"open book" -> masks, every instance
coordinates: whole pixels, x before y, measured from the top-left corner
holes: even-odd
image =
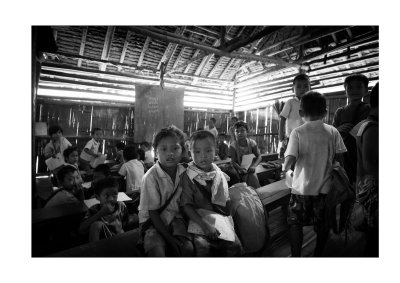
[[[216,228],[220,233],[219,238],[228,241],[235,242],[235,236],[233,220],[231,216],[224,216],[215,212],[203,209],[196,209],[197,213],[208,223]],[[205,235],[205,234],[201,227],[194,221],[190,220],[188,227],[188,232],[194,234]]]
[[[57,153],[56,158],[51,157],[46,160],[45,162],[49,170],[53,170],[65,164],[62,158],[60,153]]]
[[[88,199],[84,200],[85,205],[89,208],[94,205],[100,203],[96,198],[90,198],[92,199]],[[117,201],[124,202],[124,201],[128,201],[132,200],[131,198],[127,196],[124,192],[119,192],[118,195]]]
[[[251,165],[255,156],[254,154],[247,154],[242,156],[242,161],[240,166],[245,169],[247,170]]]
[[[90,164],[92,168],[96,168],[99,165],[104,163],[107,157],[107,156],[102,154],[98,157],[94,158],[90,163]]]

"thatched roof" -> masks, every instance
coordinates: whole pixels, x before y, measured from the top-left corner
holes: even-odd
[[[42,66],[39,84],[39,89],[60,90],[83,90],[88,93],[112,93],[116,95],[128,95],[134,88],[135,83],[160,84],[160,76],[166,87],[179,87],[199,93],[233,97],[235,94],[238,99],[236,106],[253,107],[245,101],[252,99],[264,101],[290,94],[290,78],[301,69],[310,75],[313,86],[327,92],[336,92],[335,86],[341,85],[345,76],[353,72],[362,72],[373,81],[378,79],[378,28],[369,26],[52,26],[53,32],[58,49],[54,52],[48,52]]]

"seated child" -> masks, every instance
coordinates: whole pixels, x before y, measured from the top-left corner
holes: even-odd
[[[229,216],[229,199],[228,184],[224,174],[216,165],[212,163],[215,155],[215,138],[212,132],[206,131],[199,131],[192,134],[190,139],[191,143],[190,147],[193,157],[193,162],[190,162],[186,172],[183,176],[182,183],[182,194],[180,204],[188,218],[198,224],[202,229],[206,236],[193,234],[194,244],[196,255],[204,257],[216,254],[224,256],[238,256],[242,254],[242,247],[239,239],[235,232],[235,238],[234,242],[223,240],[218,238],[219,232],[215,227],[202,219],[197,210],[198,209],[203,209],[221,214],[225,216]]]
[[[337,154],[345,152],[346,148],[338,131],[332,126],[326,124],[322,121],[327,112],[326,107],[326,100],[324,96],[317,92],[310,91],[301,98],[300,111],[300,115],[304,117],[305,123],[292,131],[289,140],[288,146],[285,155],[285,161],[283,167],[283,171],[287,171],[295,163],[290,200],[288,208],[288,216],[287,220],[290,228],[290,239],[292,256],[297,257],[301,256],[301,252],[303,237],[302,227],[313,225],[317,235],[316,246],[314,256],[321,256],[324,247],[329,235],[329,222],[326,218],[327,214],[325,200],[331,186],[331,176],[332,166]]]
[[[79,171],[79,159],[78,148],[75,146],[71,146],[64,150],[63,156],[64,154],[65,163],[73,166],[77,168],[78,172],[81,176],[82,180],[85,175],[84,172]]]
[[[95,197],[95,187],[98,182],[103,179],[107,177],[111,176],[111,174],[109,166],[106,164],[99,164],[93,171],[93,178],[91,186],[88,190],[84,190],[85,198],[86,199]]]
[[[143,165],[144,169],[145,174],[146,173],[148,169],[145,164],[144,162],[145,158],[145,152],[143,150],[139,148],[140,149],[137,149],[138,158],[136,159]]]
[[[47,144],[46,145],[44,151],[45,159],[47,159],[51,157],[56,158],[58,153],[63,162],[64,160],[65,162],[63,154],[64,150],[73,145],[65,138],[61,135],[63,135],[63,131],[61,127],[57,125],[55,126],[51,126],[49,129],[49,136],[51,137],[51,141]]]
[[[284,151],[286,148],[291,131],[295,128],[303,124],[303,121],[299,115],[300,100],[303,95],[310,90],[310,81],[308,76],[304,74],[298,74],[293,80],[293,90],[295,97],[290,99],[285,103],[283,108],[280,114],[279,133],[279,141],[283,143],[283,152],[280,153],[280,157],[283,158]]]
[[[131,197],[133,201],[137,201],[136,208],[139,202],[142,180],[144,173],[144,168],[142,163],[137,159],[138,157],[137,150],[135,146],[130,145],[125,147],[123,151],[123,155],[125,162],[121,167],[119,171],[119,175],[126,177],[126,193]]]
[[[243,121],[238,121],[234,126],[235,128],[236,140],[230,145],[229,150],[229,154],[231,157],[233,166],[237,171],[240,176],[244,176],[244,180],[247,184],[255,189],[260,187],[257,175],[256,176],[255,170],[261,160],[261,156],[257,144],[254,140],[247,138],[248,128],[247,124]],[[254,154],[255,158],[252,163],[248,169],[241,167],[243,155]]]
[[[220,134],[218,137],[216,151],[216,155],[218,156],[220,160],[223,160],[228,158],[228,145],[224,143],[226,136],[225,134]]]
[[[184,137],[182,132],[174,126],[161,129],[154,137],[153,146],[159,158],[155,165],[151,167],[143,177],[139,208],[139,221],[145,254],[149,256],[167,256],[166,250],[170,250],[174,256],[191,256],[193,252],[193,248],[190,235],[187,231],[187,227],[180,213],[178,204],[182,189],[180,185],[181,175],[187,170],[183,166],[179,164],[184,146]]]
[[[101,202],[90,207],[85,217],[80,226],[80,233],[89,233],[89,242],[97,241],[98,240],[111,237],[115,235],[123,233],[129,220],[128,210],[124,203],[117,201],[118,195],[118,184],[116,180],[111,177],[107,177],[97,182],[95,188],[95,198]]]
[[[80,176],[76,167],[69,165],[64,165],[57,173],[59,187],[49,198],[46,202],[45,207],[49,207],[61,205],[66,204],[74,204],[82,202],[84,199],[84,194],[82,188],[82,180]]]
[[[122,165],[124,161],[123,158],[123,149],[125,148],[125,144],[122,142],[118,142],[115,147],[117,152],[116,151],[116,156],[115,160],[117,163]]]
[[[150,144],[148,142],[144,141],[145,142],[140,143],[140,150],[141,148],[144,152],[145,150],[145,158],[144,162],[147,168],[149,168],[154,165],[154,159],[151,152]]]
[[[90,162],[101,155],[99,151],[100,142],[102,138],[103,134],[102,130],[99,128],[94,128],[92,131],[92,140],[88,141],[80,155],[80,165],[83,171],[89,171],[91,167]]]

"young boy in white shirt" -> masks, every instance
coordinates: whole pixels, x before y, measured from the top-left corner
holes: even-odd
[[[88,141],[81,153],[80,158],[80,165],[83,171],[89,171],[91,167],[90,162],[95,158],[100,156],[101,154],[99,151],[100,142],[103,136],[103,131],[99,128],[94,128],[92,131],[92,140]]]
[[[282,171],[287,171],[295,163],[290,201],[288,211],[288,223],[290,227],[290,237],[292,256],[295,257],[301,256],[301,250],[303,238],[302,226],[307,226],[314,225],[317,236],[317,241],[314,256],[321,256],[324,247],[329,235],[329,222],[326,218],[326,210],[325,199],[331,185],[331,177],[332,165],[335,160],[337,154],[346,152],[346,148],[340,135],[337,129],[332,126],[325,124],[322,120],[325,116],[327,112],[326,107],[326,100],[324,96],[317,92],[309,92],[302,97],[300,107],[300,114],[305,120],[304,124],[296,128],[291,132],[287,149],[285,153],[285,160]]]
[[[300,100],[303,95],[310,90],[310,81],[308,76],[304,74],[298,74],[293,80],[293,92],[295,93],[295,97],[288,100],[285,104],[280,114],[279,133],[279,140],[283,143],[283,147],[285,150],[292,130],[297,127],[303,124],[303,121],[299,114],[300,104]]]
[[[126,192],[129,194],[139,194],[141,187],[142,179],[144,175],[144,168],[141,162],[137,159],[138,155],[136,147],[131,145],[125,147],[123,151],[123,156],[125,163],[121,167],[119,171],[119,175],[126,177]]]
[[[154,164],[154,158],[152,154],[150,145],[148,142],[144,141],[145,142],[140,143],[140,149],[142,149],[145,153],[145,158],[144,163],[147,169],[153,166]]]

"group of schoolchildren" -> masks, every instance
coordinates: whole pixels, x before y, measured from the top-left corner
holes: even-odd
[[[185,134],[174,126],[168,126],[155,134],[152,145],[158,159],[154,164],[148,142],[140,144],[145,153],[140,159],[136,147],[118,145],[117,161],[124,161],[119,170],[120,175],[126,176],[127,192],[139,200],[138,208],[140,243],[147,256],[241,256],[244,251],[237,234],[231,242],[220,238],[220,231],[200,214],[199,210],[205,210],[228,217],[230,201],[228,186],[229,177],[213,163],[217,148],[224,142],[221,138],[217,143],[215,133],[205,130],[196,131],[185,142]],[[351,182],[361,184],[364,190],[370,189],[371,178],[374,183],[374,192],[377,196],[378,164],[377,130],[378,114],[378,83],[373,89],[370,100],[371,107],[361,101],[368,91],[368,79],[362,75],[353,75],[346,78],[344,85],[350,103],[336,111],[333,126],[325,124],[323,120],[327,112],[326,97],[315,91],[310,91],[310,81],[307,75],[301,74],[294,78],[293,87],[296,97],[287,101],[281,113],[279,138],[287,144],[282,171],[294,170],[287,220],[290,227],[290,239],[292,256],[300,256],[303,238],[302,226],[314,225],[318,237],[314,256],[321,256],[331,228],[336,231],[331,219],[327,219],[325,200],[330,189],[331,171],[337,161],[343,164]],[[112,178],[107,165],[99,165],[94,171],[94,196],[101,202],[90,208],[80,227],[81,232],[89,233],[89,240],[97,240],[123,232],[128,220],[127,207],[117,200],[119,184]],[[254,171],[261,159],[257,143],[247,137],[248,129],[246,122],[235,120],[233,125],[229,130],[232,138],[228,150],[224,149],[224,157],[229,154],[234,168],[249,186],[256,188],[260,186]],[[50,157],[64,149],[65,162],[73,166],[65,166],[58,171],[60,193],[49,200],[47,205],[82,201],[85,197],[81,188],[82,180],[77,167],[78,154],[75,148],[68,147],[60,132],[56,132],[58,139],[54,138],[51,131],[53,150],[44,150]],[[369,254],[375,255],[377,251],[377,198],[370,212],[367,245]],[[355,156],[359,158],[354,168],[346,159],[354,162],[353,153],[343,140],[364,118],[369,125],[362,124],[356,138]],[[91,141],[86,146],[80,157],[96,156],[102,131],[95,130]],[[253,153],[255,157],[247,169],[241,168],[242,157]],[[203,233],[188,233],[188,222],[197,224]],[[181,163],[189,147],[192,160],[188,163]],[[341,207],[344,212],[350,208],[345,202]],[[338,230],[344,229],[342,219]]]
[[[295,77],[293,81],[293,89],[296,97],[287,101],[280,114],[280,123],[279,138],[285,148],[284,155],[283,171],[293,170],[292,176],[291,193],[287,220],[290,227],[290,240],[292,257],[301,256],[303,237],[302,226],[313,225],[317,235],[316,246],[314,256],[322,256],[331,228],[335,233],[341,233],[347,226],[353,199],[348,199],[340,204],[340,212],[339,229],[337,226],[335,208],[329,212],[326,202],[331,188],[332,179],[331,174],[334,167],[340,164],[344,167],[350,185],[356,188],[355,193],[358,199],[362,189],[365,195],[373,196],[373,204],[369,203],[368,210],[368,217],[369,223],[366,235],[367,241],[364,256],[378,256],[378,191],[378,84],[372,89],[370,97],[370,105],[361,101],[368,93],[368,78],[361,74],[349,75],[344,82],[344,87],[349,103],[335,112],[332,126],[323,122],[327,112],[327,104],[326,99],[320,92],[310,91],[310,81],[307,75],[301,74]]]

